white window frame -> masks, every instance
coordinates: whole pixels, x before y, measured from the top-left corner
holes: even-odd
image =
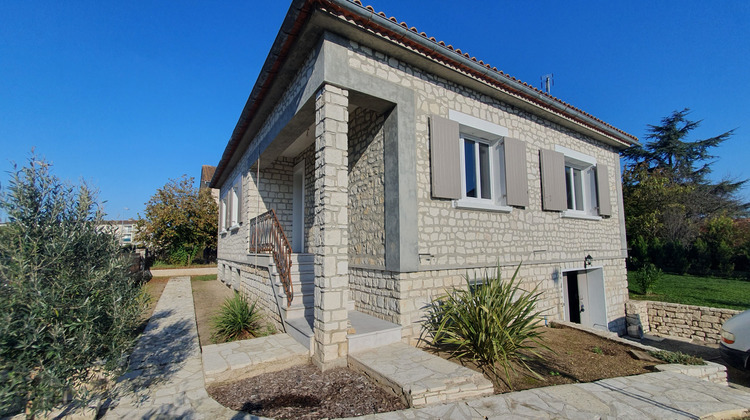
[[[453,208],[472,209],[502,212],[512,212],[512,207],[506,205],[506,196],[505,161],[503,139],[508,136],[508,131],[505,127],[464,114],[454,110],[449,110],[449,119],[459,123],[460,151],[461,198],[453,201]],[[475,153],[477,173],[477,197],[468,197],[466,185],[466,167],[465,144],[467,140],[475,142]],[[479,163],[479,144],[485,144],[489,146],[490,160],[489,159],[490,171],[489,177],[491,181],[490,198],[481,198],[481,187]]]
[[[598,214],[597,201],[596,168],[597,162],[595,158],[591,156],[560,146],[556,146],[555,150],[563,154],[565,159],[565,171],[563,174],[565,181],[565,196],[567,209],[562,212],[562,217],[596,220],[600,220],[603,218]],[[568,196],[572,194],[573,198],[573,205],[575,208],[576,194],[575,187],[573,186],[572,171],[570,177],[568,173],[568,168],[575,170],[580,170],[581,176],[581,189],[583,210],[568,207]]]

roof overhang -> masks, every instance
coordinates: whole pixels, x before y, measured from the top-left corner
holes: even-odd
[[[281,96],[307,55],[314,48],[322,34],[327,31],[333,32],[427,71],[496,98],[529,112],[591,137],[617,149],[624,149],[639,142],[636,137],[612,126],[597,118],[500,71],[493,67],[416,30],[368,7],[346,0],[293,0],[290,7],[222,156],[211,182],[211,188],[219,188],[229,174],[227,170],[236,164],[276,102]]]

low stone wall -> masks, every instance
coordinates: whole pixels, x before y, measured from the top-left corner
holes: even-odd
[[[257,306],[266,316],[268,321],[276,328],[281,331],[285,330],[282,324],[281,315],[276,304],[276,297],[271,282],[271,277],[269,271],[270,258],[268,256],[258,257],[257,265],[219,259],[218,264],[218,279],[234,290],[242,293],[249,298],[250,302],[256,302]]]
[[[650,332],[668,336],[702,340],[708,343],[718,343],[720,339],[720,331],[724,322],[741,311],[735,310],[650,301],[632,301],[626,302],[626,307],[629,335],[635,336],[638,324],[643,332]]]
[[[694,377],[721,385],[727,386],[727,368],[720,364],[708,361],[703,365],[664,364],[654,366],[659,371],[664,371],[680,373],[685,375]],[[578,324],[562,321],[553,321],[553,324],[563,325],[567,327],[584,331],[594,335],[626,345],[634,347],[647,352],[654,351],[660,351],[660,349],[627,339],[620,337],[615,332],[604,331],[596,329],[584,327]],[[630,301],[639,304],[648,303],[645,301]]]

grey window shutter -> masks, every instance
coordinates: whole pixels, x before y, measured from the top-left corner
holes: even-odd
[[[598,204],[598,213],[602,216],[611,216],[612,214],[611,201],[609,183],[608,166],[599,163],[596,167],[597,194]]]
[[[232,217],[233,199],[232,188],[230,188],[228,193],[227,196],[227,216],[225,221],[226,223],[226,228],[228,229],[232,224]]]
[[[567,207],[565,177],[565,163],[563,154],[555,151],[542,149],[540,152],[540,158],[542,189],[542,209],[552,211],[564,211]]]
[[[244,176],[240,175],[239,180],[237,187],[237,201],[238,199],[237,208],[238,206],[237,214],[237,218],[238,224],[242,224],[243,216],[242,217],[243,197],[243,177]]]
[[[459,134],[459,123],[438,116],[432,115],[430,119],[430,135],[432,196],[438,198],[461,199],[461,184]]]
[[[529,205],[528,188],[528,181],[525,143],[517,139],[511,138],[504,138],[504,145],[505,164],[507,205],[514,206],[525,207]]]
[[[219,230],[224,230],[224,221],[225,215],[224,215],[226,207],[225,201],[223,198],[221,201],[220,199],[219,218]]]

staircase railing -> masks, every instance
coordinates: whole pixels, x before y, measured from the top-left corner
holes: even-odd
[[[293,298],[293,294],[291,278],[292,252],[291,247],[283,230],[273,209],[250,220],[250,252],[261,253],[271,253],[282,283],[287,299],[287,306],[290,306]]]

